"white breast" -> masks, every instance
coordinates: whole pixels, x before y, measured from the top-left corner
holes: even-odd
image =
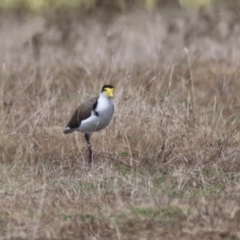
[[[96,114],[93,110],[91,113],[91,116],[87,119],[81,122],[79,129],[81,132],[90,133],[92,132],[101,130],[107,126],[110,122],[112,118],[114,110],[114,106],[111,99],[108,98],[100,94],[97,106],[95,110],[97,112],[98,116]]]

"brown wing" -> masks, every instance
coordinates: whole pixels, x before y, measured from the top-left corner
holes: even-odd
[[[69,122],[66,127],[64,131],[64,133],[68,133],[72,132],[78,128],[83,120],[88,119],[86,118],[90,117],[91,113],[92,110],[94,105],[97,101],[98,97],[95,97],[83,103],[77,108]]]

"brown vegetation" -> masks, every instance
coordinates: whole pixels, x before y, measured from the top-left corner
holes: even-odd
[[[113,16],[104,15],[101,11],[87,15],[58,11],[42,17],[17,16],[1,15],[0,41],[1,85],[0,102],[0,235],[5,239],[239,239],[240,210],[239,183],[240,172],[239,99],[239,41],[240,33],[238,16],[235,9],[223,10],[214,8],[209,10],[202,9],[197,12],[186,12],[180,9],[162,9],[152,14],[140,11],[117,14]],[[112,123],[103,131],[93,134],[94,163],[90,167],[83,134],[79,133],[64,136],[62,131],[74,109],[83,101],[97,94],[104,83],[112,83],[115,87],[115,114]]]

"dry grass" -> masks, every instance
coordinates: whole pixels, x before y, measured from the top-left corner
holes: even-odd
[[[101,15],[89,18],[69,14],[49,16],[45,18],[19,19],[2,16],[0,34],[1,62],[0,125],[0,228],[1,239],[239,239],[240,203],[239,189],[240,171],[239,99],[240,71],[237,63],[239,58],[237,18],[229,18],[234,13],[222,11],[222,23],[232,27],[224,30],[218,26],[211,27],[218,17],[214,11],[185,14],[179,10],[173,12],[165,9],[163,13],[148,14],[140,12],[117,16],[109,21]],[[83,136],[79,133],[64,136],[62,131],[72,112],[80,102],[98,93],[103,83],[112,83],[116,89],[115,101],[116,110],[113,121],[106,130],[93,134],[94,162],[92,166],[88,165],[87,151]],[[177,16],[178,22],[173,21],[171,16]]]

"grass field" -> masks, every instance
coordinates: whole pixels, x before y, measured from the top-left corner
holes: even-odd
[[[123,10],[125,10],[132,6],[139,7],[143,7],[144,9],[151,10],[155,9],[159,5],[172,3],[177,5],[181,5],[185,7],[193,7],[206,6],[211,4],[214,0],[180,0],[182,1],[176,0],[109,0],[66,0],[9,0],[0,0],[0,9],[13,9],[11,8],[17,9],[21,8],[27,10],[40,12],[44,11],[48,11],[49,9],[58,7],[62,8],[63,6],[67,7],[71,7],[85,9],[92,9],[97,8],[101,6],[107,6],[111,8],[117,8]],[[224,1],[222,0],[216,0],[219,1]],[[240,0],[235,0],[234,1],[238,1]],[[233,0],[229,0],[230,2]]]
[[[239,118],[240,102],[239,39],[240,35],[238,9],[232,8],[228,10],[213,9],[188,12],[180,9],[162,9],[153,13],[137,11],[112,15],[100,11],[83,15],[76,12],[59,11],[36,17],[25,15],[11,15],[2,13],[0,32],[0,204],[0,239],[192,239],[222,239],[229,240],[240,239],[240,149]],[[113,122],[104,130],[92,135],[94,155],[93,165],[89,167],[87,150],[83,134],[76,133],[65,136],[62,132],[74,109],[83,101],[97,94],[103,85],[108,83],[115,85],[115,112]]]

